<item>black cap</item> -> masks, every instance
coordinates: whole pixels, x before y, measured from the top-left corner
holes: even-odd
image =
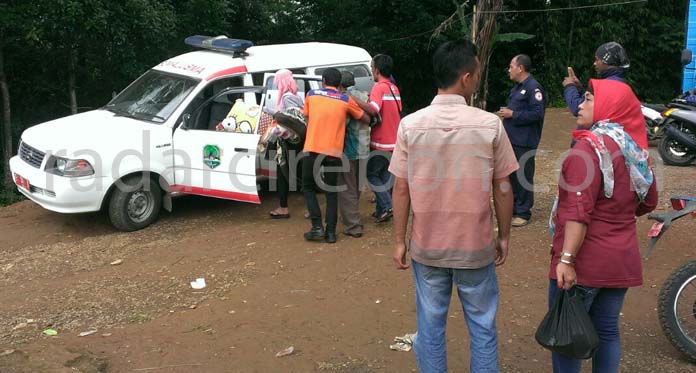
[[[595,53],[596,57],[602,61],[607,65],[623,68],[628,68],[630,65],[629,60],[623,47],[619,43],[613,42],[609,42],[599,46]]]

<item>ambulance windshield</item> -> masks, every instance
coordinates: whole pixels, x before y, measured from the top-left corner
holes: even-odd
[[[107,104],[104,108],[119,115],[159,123],[165,122],[199,82],[194,79],[155,70],[150,70],[134,82]]]

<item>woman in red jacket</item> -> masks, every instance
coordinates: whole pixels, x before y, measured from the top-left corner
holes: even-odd
[[[647,143],[634,140],[644,135],[644,127],[627,120],[625,124],[613,122],[613,118],[625,118],[633,93],[627,85],[607,80],[591,80],[578,115],[577,124],[583,128],[572,132],[576,143],[563,163],[559,183],[559,193],[552,212],[550,224],[553,237],[550,271],[549,304],[553,300],[559,288],[568,289],[574,286],[584,295],[585,304],[600,339],[600,345],[593,359],[593,372],[617,372],[620,359],[619,316],[627,288],[642,285],[642,270],[637,238],[635,217],[652,211],[657,205],[657,192],[653,173],[649,166]],[[572,359],[553,353],[553,372],[580,372],[581,360]]]

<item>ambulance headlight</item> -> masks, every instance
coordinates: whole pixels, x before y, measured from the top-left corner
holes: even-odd
[[[89,176],[94,174],[94,170],[91,164],[87,160],[81,159],[69,159],[55,156],[51,156],[47,162],[46,171],[59,176],[72,177]]]

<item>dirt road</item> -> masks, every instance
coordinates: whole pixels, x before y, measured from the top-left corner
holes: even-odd
[[[307,243],[301,238],[309,223],[302,218],[303,202],[300,194],[291,195],[291,220],[276,221],[266,218],[276,201],[274,194],[266,194],[262,206],[193,197],[175,200],[173,213],[165,214],[155,225],[135,233],[115,233],[104,216],[97,214],[69,216],[51,213],[28,201],[0,209],[0,372],[199,372],[416,371],[413,352],[393,352],[388,347],[394,337],[416,331],[412,273],[393,270],[390,257],[392,237],[391,224],[377,225],[368,220],[373,207],[363,195],[362,210],[367,232],[360,240],[340,235],[338,244]],[[533,335],[546,307],[549,240],[546,226],[560,154],[567,148],[573,121],[564,110],[549,110],[537,164],[537,185],[548,187],[537,194],[532,225],[514,230],[509,261],[497,270],[501,289],[499,324],[501,362],[504,373],[550,371],[549,354],[535,343]],[[656,320],[656,301],[660,286],[674,267],[696,257],[693,221],[678,222],[644,265],[644,286],[629,291],[622,316],[623,372],[691,372],[695,369],[665,339]],[[468,371],[468,342],[461,311],[453,299],[447,336],[450,371]],[[662,189],[660,200],[663,210],[672,194],[695,194],[696,168],[663,168],[657,173]],[[643,218],[638,221],[642,246],[650,224]],[[208,286],[200,290],[192,289],[189,282],[203,276]],[[293,345],[294,354],[276,359],[275,353]],[[45,336],[41,331],[51,326],[59,335]],[[97,332],[80,338],[79,333],[92,330]]]

